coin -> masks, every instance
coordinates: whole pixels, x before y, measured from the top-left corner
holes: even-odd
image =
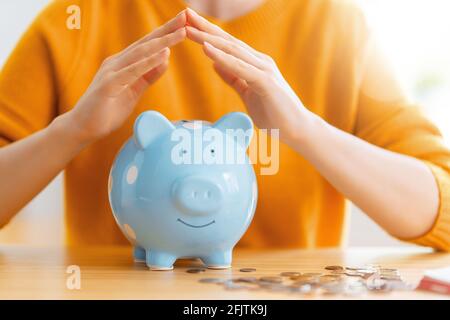
[[[379,276],[390,277],[400,277],[400,273],[398,272],[383,272],[379,273],[381,275]]]
[[[346,275],[350,277],[364,277],[364,273],[359,272],[355,271],[347,271],[349,272],[345,272],[345,276]]]
[[[241,277],[239,278],[238,278],[232,281],[238,282],[251,283],[255,283],[259,280],[255,277]]]
[[[290,279],[296,281],[306,283],[316,283],[318,280],[318,276],[317,276],[314,274],[302,274],[302,275],[294,277],[290,277]]]
[[[366,280],[366,287],[370,290],[375,290],[380,289],[384,286],[386,285],[386,281],[381,279],[380,278],[378,274],[374,274]]]
[[[291,285],[286,288],[290,291],[290,292],[306,294],[306,293],[310,293],[313,289],[311,285],[309,284],[304,284],[302,285]]]
[[[380,278],[384,280],[388,280],[392,281],[401,280],[401,277],[398,275],[391,275],[393,276],[387,275],[381,275]]]
[[[204,268],[192,268],[194,269],[189,269],[185,272],[190,273],[199,273],[204,272],[207,270]]]
[[[347,266],[346,265],[345,270],[353,271],[357,271],[362,270],[365,268],[363,267],[351,267]]]
[[[381,267],[380,265],[376,264],[367,264],[366,267],[372,269],[380,269]]]
[[[323,274],[321,273],[309,272],[311,273],[305,273],[302,275],[306,276],[315,277],[320,276]]]
[[[259,281],[263,282],[274,283],[280,283],[282,282],[282,278],[277,276],[265,276],[260,278],[259,277]]]
[[[301,275],[301,273],[299,272],[282,272],[281,271],[280,276],[285,277],[296,277]]]
[[[331,266],[327,266],[324,268],[325,270],[336,271],[344,270],[344,267],[336,265],[329,265]]]
[[[370,277],[374,274],[377,274],[375,273],[371,272],[373,273],[362,273],[361,277],[364,279],[368,279]]]
[[[335,275],[331,274],[329,275],[323,275],[319,277],[319,283],[323,284],[325,283],[336,282],[342,280],[342,277],[338,275]]]
[[[300,287],[306,285],[308,285],[312,287],[317,288],[318,286],[318,281],[296,281],[291,284],[291,285],[296,287]]]
[[[259,286],[274,292],[276,292],[289,290],[289,287],[284,285],[280,283],[266,283]]]
[[[383,272],[387,273],[391,272],[396,273],[398,272],[398,270],[393,268],[379,268],[379,270],[382,274]]]
[[[230,290],[238,290],[245,289],[246,287],[242,285],[234,283],[235,282],[225,282],[224,285],[225,289]]]
[[[293,271],[288,271],[280,272],[278,276],[274,275],[268,275],[260,277],[240,277],[227,279],[215,278],[203,278],[198,281],[201,283],[215,283],[220,285],[227,290],[244,290],[248,291],[261,290],[272,292],[288,292],[294,294],[315,294],[357,296],[367,293],[388,293],[392,291],[409,290],[414,290],[414,286],[403,281],[399,271],[393,268],[384,268],[380,266],[368,265],[361,267],[343,267],[336,265],[331,265],[324,268],[330,272],[328,273],[310,272],[304,273]],[[200,273],[206,271],[206,268],[193,268],[186,271],[189,273]],[[240,272],[255,272],[256,268],[241,268]]]
[[[331,273],[334,274],[341,275],[345,273],[345,269],[341,269],[343,270],[332,270]]]
[[[224,282],[225,281],[224,279],[216,278],[203,278],[198,281],[201,283],[217,283],[219,284]]]
[[[343,279],[343,275],[339,274],[335,274],[334,273],[330,274],[326,274],[320,277],[329,277],[337,279]]]

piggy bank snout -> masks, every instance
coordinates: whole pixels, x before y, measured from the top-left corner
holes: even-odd
[[[190,215],[207,215],[215,212],[219,210],[222,204],[223,198],[223,191],[219,184],[206,177],[196,176],[189,176],[176,181],[173,185],[173,194],[172,192],[173,199],[178,208],[184,213]]]

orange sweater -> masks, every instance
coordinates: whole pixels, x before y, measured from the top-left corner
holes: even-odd
[[[252,13],[225,23],[211,19],[227,31],[259,50],[273,57],[286,79],[307,107],[333,125],[381,147],[421,159],[429,165],[436,177],[440,190],[440,211],[435,225],[429,233],[412,241],[446,250],[450,249],[450,153],[443,145],[439,132],[396,91],[388,72],[380,72],[368,64],[374,57],[368,30],[360,13],[349,1],[317,0],[268,0]],[[54,117],[71,109],[86,89],[104,59],[117,52],[171,18],[185,7],[181,0],[57,0],[44,10],[25,34],[0,74],[0,146],[19,140],[48,125]],[[119,131],[89,147],[75,158],[66,169],[65,182],[66,219],[69,244],[103,244],[124,243],[124,239],[116,225],[109,208],[107,192],[108,172],[117,150],[132,133],[132,125],[137,115],[148,109],[158,110],[171,119],[201,119],[214,121],[227,112],[246,110],[238,96],[217,76],[197,44],[187,41],[174,47],[168,72],[148,90],[127,122]],[[343,244],[346,216],[346,199],[337,191],[303,158],[285,145],[280,145],[280,172],[271,176],[258,176],[260,196],[254,221],[241,242],[241,246],[261,247],[276,246],[307,247],[337,246]],[[81,8],[81,30],[66,29],[67,7],[74,4]]]

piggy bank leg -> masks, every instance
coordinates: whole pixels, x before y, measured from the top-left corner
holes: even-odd
[[[133,251],[134,261],[138,263],[146,262],[146,253],[145,249],[144,249],[140,247],[136,246]]]
[[[201,258],[201,259],[208,268],[213,269],[226,269],[231,267],[232,259],[232,250],[227,250],[229,251],[223,251],[215,252],[207,256]]]
[[[172,270],[177,257],[171,254],[154,250],[148,250],[146,253],[146,263],[148,267],[152,270],[162,270],[160,271],[168,270]]]

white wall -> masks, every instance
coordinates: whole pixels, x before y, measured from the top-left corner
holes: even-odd
[[[48,3],[48,0],[2,0],[0,3],[0,64],[4,61],[14,47],[16,42],[21,34],[25,31],[28,25],[42,8]]]
[[[62,181],[61,176],[16,217],[10,225],[0,232],[0,243],[10,242],[19,243],[31,243],[37,245],[41,245],[49,243],[60,244],[63,238],[63,231]],[[40,9],[46,4],[48,0],[1,0],[0,5],[0,65],[5,60],[23,31]],[[390,3],[394,3],[398,6],[408,7],[404,0],[360,0],[367,5],[376,22],[383,21],[378,25],[386,27],[386,23],[390,23],[389,27],[382,35],[390,45],[390,49],[395,52],[404,48],[398,38],[402,36],[402,32],[408,32],[408,27],[403,24],[401,19],[405,19],[405,23],[422,23],[420,17],[409,16],[406,10],[404,16],[396,16],[392,14],[386,19],[383,14],[390,8]],[[404,245],[389,236],[357,209],[353,207],[350,219],[350,226],[348,240],[349,246]],[[404,70],[415,70],[420,67],[414,64],[414,43],[409,43],[407,50],[412,50],[409,55],[408,65],[404,65],[405,59],[401,60]],[[448,0],[441,1],[437,0],[408,0],[408,4],[413,2],[421,4],[446,4]],[[434,60],[435,51],[425,51],[425,59]],[[427,33],[422,35],[422,39],[415,38],[416,45],[420,46],[421,41],[428,37]],[[442,97],[434,95],[433,101],[444,101]],[[436,14],[442,11],[439,7],[435,8]],[[450,38],[447,32],[446,42]],[[415,15],[421,12],[417,9]],[[441,118],[439,112],[436,118]],[[447,103],[450,103],[450,99],[446,99]],[[444,129],[450,128],[448,124]],[[442,94],[447,91],[441,90]]]

